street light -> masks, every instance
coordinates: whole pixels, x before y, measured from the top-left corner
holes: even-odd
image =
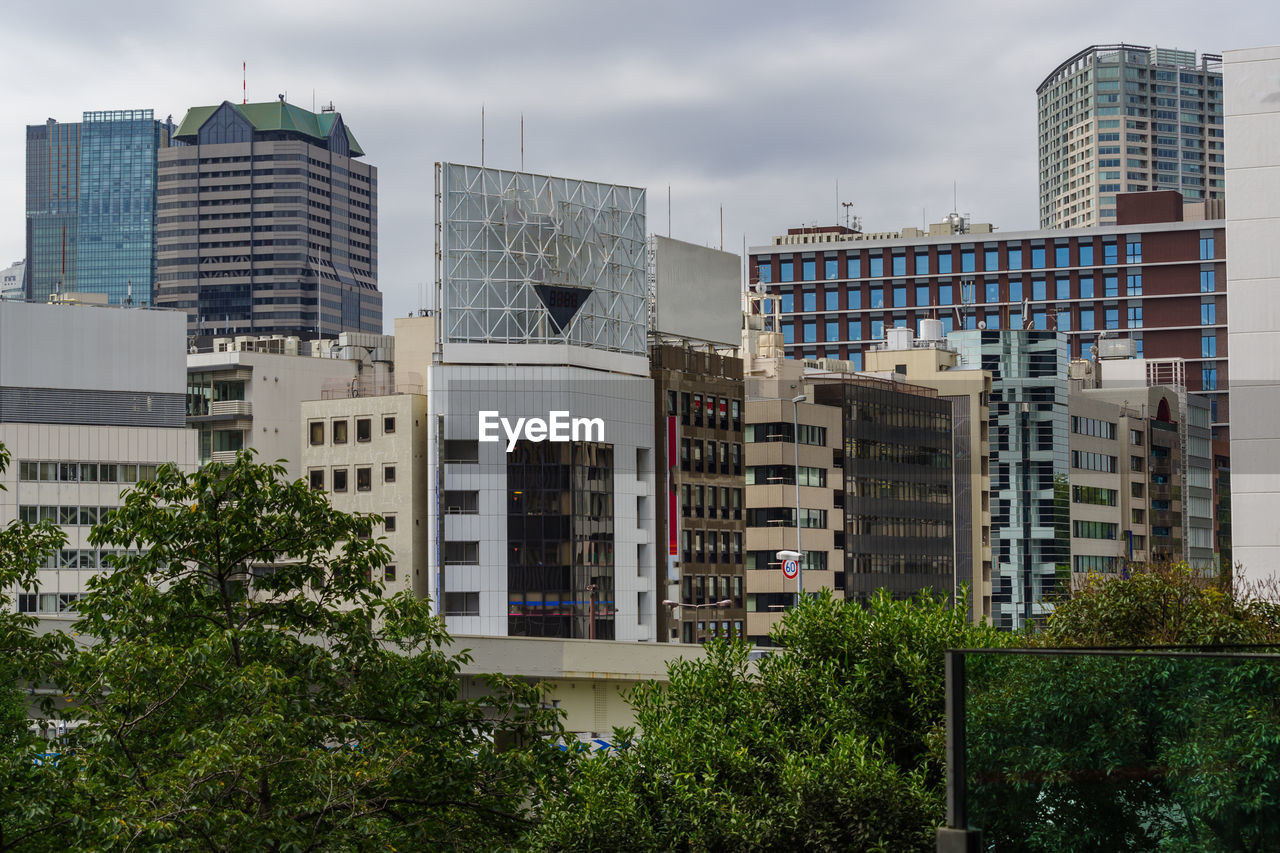
[[[798,414],[798,404],[807,400],[806,394],[799,394],[792,399],[793,407],[793,416],[795,463],[795,474],[796,516],[797,538],[796,546],[797,558],[797,605],[803,598],[803,550],[801,546],[801,525],[800,480]]]
[[[696,610],[707,608],[716,608],[723,609],[733,606],[733,601],[728,599],[700,604],[686,603],[668,599],[662,601],[662,604],[672,610],[676,608],[688,608]],[[701,639],[697,628],[695,618],[695,643],[700,643]]]

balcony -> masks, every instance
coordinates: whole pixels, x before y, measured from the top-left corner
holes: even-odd
[[[234,418],[239,417],[252,418],[252,403],[242,400],[212,401],[209,406],[209,418]]]

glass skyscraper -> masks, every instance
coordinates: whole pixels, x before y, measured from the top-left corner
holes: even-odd
[[[55,293],[105,293],[112,304],[152,305],[155,277],[156,178],[158,150],[168,146],[170,127],[154,120],[152,110],[86,111],[80,123],[60,123],[53,120],[27,128],[27,298],[45,300]]]

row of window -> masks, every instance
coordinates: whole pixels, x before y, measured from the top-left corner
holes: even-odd
[[[309,487],[320,492],[326,489],[326,474],[329,481],[329,491],[336,493],[348,493],[350,482],[348,467],[335,467],[331,469],[319,468],[308,469]],[[355,467],[355,491],[372,491],[373,467]],[[382,480],[384,484],[396,483],[396,469],[394,465],[382,465]]]
[[[63,526],[92,526],[106,519],[106,515],[114,507],[96,506],[77,506],[19,505],[19,520],[28,524],[36,524],[42,521],[48,521]]]
[[[1049,247],[1032,243],[1027,256],[1030,266],[1024,268],[1024,251],[1020,244],[1005,244],[1003,266],[1000,245],[985,245],[980,253],[973,246],[959,249],[959,265],[953,263],[953,247],[941,246],[931,251],[929,247],[913,248],[909,262],[906,250],[851,250],[825,253],[821,260],[822,280],[863,278],[863,261],[865,256],[866,278],[886,278],[886,263],[890,275],[895,277],[978,272],[978,257],[982,260],[982,271],[991,272],[1049,268],[1048,260],[1052,256],[1054,268],[1090,267],[1095,265],[1097,257],[1093,241],[1076,243],[1076,263],[1072,263],[1071,246],[1064,242]],[[757,256],[755,265],[758,281],[764,283],[797,281],[793,255],[781,254],[776,256]],[[1124,242],[1124,258],[1121,262],[1120,243],[1113,239],[1103,238],[1100,265],[1140,264],[1143,260],[1141,236],[1130,236]],[[818,281],[819,260],[816,253],[805,253],[800,259],[800,281]],[[1215,236],[1202,234],[1199,239],[1199,260],[1214,260],[1216,256]]]
[[[748,424],[745,429],[745,441],[749,443],[772,442],[784,442],[793,443],[797,441],[796,425],[792,422],[772,422],[766,423]],[[798,443],[813,446],[827,446],[827,429],[824,427],[799,424]]]
[[[854,477],[850,484],[851,489],[848,494],[851,500],[855,498],[910,501],[915,503],[948,504],[953,500],[950,482],[933,483],[909,482],[874,478]]]
[[[1117,573],[1123,569],[1123,558],[1114,556],[1084,555],[1073,555],[1072,560],[1073,571],[1079,573]]]
[[[329,420],[328,425],[332,444],[348,444],[350,420],[346,418],[336,418]],[[326,444],[326,420],[313,420],[308,423],[309,445],[320,446]],[[373,430],[372,425],[374,419],[367,417],[355,418],[355,441],[362,442],[371,442]],[[383,435],[395,434],[396,420],[394,416],[383,416]]]
[[[155,464],[42,461],[24,461],[19,463],[19,479],[24,481],[94,482],[109,483],[132,483],[154,479],[159,466]]]
[[[1116,438],[1116,423],[1085,417],[1071,416],[1071,431],[1076,434],[1091,436],[1112,440]]]
[[[667,392],[667,414],[671,416],[680,415],[683,425],[715,428],[741,430],[742,404],[741,400],[689,392],[678,392],[670,388]]]
[[[741,575],[683,575],[682,580],[682,603],[698,605],[728,600],[732,602],[732,607],[739,608],[743,607],[743,579]]]
[[[1117,505],[1118,494],[1116,490],[1099,487],[1072,485],[1072,501],[1076,503],[1113,507]]]
[[[827,469],[802,466],[798,469],[799,475],[797,484],[797,467],[788,465],[747,466],[745,481],[747,485],[774,485],[779,484],[821,487],[827,486]]]
[[[761,571],[782,571],[782,562],[776,558],[776,551],[752,551],[747,554],[745,566],[748,570]],[[801,560],[801,570],[806,572],[815,571],[826,571],[828,568],[827,551],[814,549],[804,551]]]
[[[743,505],[742,488],[681,484],[681,501],[683,517],[714,518],[718,516],[723,519],[740,519]]]
[[[953,534],[951,521],[871,515],[846,515],[846,529],[851,536],[879,536],[903,539],[908,538],[948,538]]]
[[[1072,522],[1073,528],[1073,537],[1078,538],[1102,539],[1113,540],[1117,538],[1118,525],[1113,523],[1097,521],[1076,520]]]
[[[749,508],[746,512],[746,524],[750,527],[796,527],[796,507],[766,507],[764,508]],[[803,508],[800,512],[800,526],[804,528],[825,528],[827,524],[827,510]]]
[[[949,469],[952,465],[952,457],[949,450],[910,444],[905,444],[857,439],[847,442],[846,456],[852,460],[885,461],[900,464],[942,469]]]
[[[719,450],[718,457],[718,471],[723,474],[740,474],[742,470],[742,445],[737,443],[718,442],[709,440],[682,438],[680,445],[680,464],[682,470],[687,471],[713,473],[717,472],[717,445]]]
[[[689,530],[684,528],[681,532],[682,557],[683,563],[723,563],[736,564],[742,561],[743,540],[741,531]]]
[[[1071,455],[1071,467],[1086,470],[1115,473],[1117,469],[1117,460],[1115,456],[1092,452],[1072,450]]]

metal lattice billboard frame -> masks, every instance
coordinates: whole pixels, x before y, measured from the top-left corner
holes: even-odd
[[[629,354],[646,353],[647,315],[647,283],[644,189],[480,167],[443,163],[437,165],[437,311],[444,343],[569,344]],[[540,285],[563,289],[585,288],[590,292],[562,330],[537,292]]]

